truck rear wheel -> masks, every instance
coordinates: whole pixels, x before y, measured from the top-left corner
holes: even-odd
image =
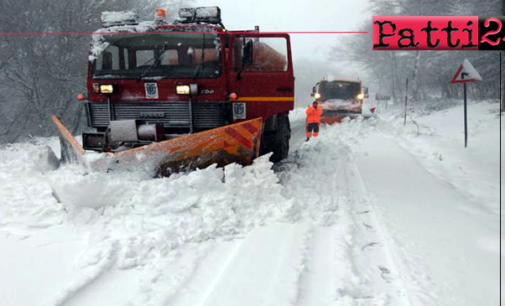
[[[270,161],[275,163],[280,161],[288,157],[289,147],[289,143],[291,135],[290,125],[289,118],[287,114],[280,114],[277,118],[277,129],[273,131],[264,132],[262,136],[260,151],[260,155],[266,154],[270,152],[274,152],[270,158]]]

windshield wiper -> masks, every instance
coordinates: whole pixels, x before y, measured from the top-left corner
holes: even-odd
[[[201,63],[199,63],[193,76],[193,80],[195,80],[199,75],[200,71],[204,69],[204,65],[205,49],[205,34],[203,34],[202,47],[201,49],[202,51]]]
[[[161,52],[158,53],[158,54],[154,60],[153,64],[144,71],[138,79],[140,80],[141,79],[147,74],[156,66],[158,65],[161,60],[161,58],[167,49],[167,45],[164,45],[164,46]]]

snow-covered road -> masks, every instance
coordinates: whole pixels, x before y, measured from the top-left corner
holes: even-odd
[[[417,296],[423,305],[482,305],[485,299],[491,305],[498,303],[497,297],[499,280],[499,222],[495,216],[485,212],[479,205],[458,192],[449,184],[436,178],[422,167],[409,152],[398,145],[392,138],[377,134],[373,134],[363,148],[374,153],[359,159],[360,170],[369,191],[375,195],[374,207],[388,232],[391,248],[395,250],[395,260],[408,284],[408,293]],[[383,179],[385,173],[390,173],[387,180]]]
[[[51,171],[44,161],[45,144],[58,147],[52,139],[0,148],[0,305],[298,305],[496,305],[499,301],[499,126],[495,103],[471,104],[473,133],[468,150],[461,150],[460,107],[415,118],[417,126],[400,127],[394,118],[358,120],[323,128],[320,137],[304,143],[304,110],[296,110],[291,115],[293,134],[289,159],[273,171],[267,157],[260,158],[250,168],[231,165],[223,169],[211,168],[165,179],[151,179],[134,173],[110,174],[85,174],[72,167]]]

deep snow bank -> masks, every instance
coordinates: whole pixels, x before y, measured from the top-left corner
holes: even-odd
[[[45,139],[0,148],[0,231],[8,235],[0,237],[0,243],[11,250],[5,256],[13,257],[17,254],[39,254],[40,262],[22,270],[25,275],[14,282],[12,276],[17,273],[15,268],[8,268],[0,282],[9,292],[13,292],[13,282],[23,289],[34,275],[46,277],[49,281],[42,286],[32,283],[30,294],[11,294],[10,305],[47,301],[51,305],[71,304],[86,305],[94,302],[95,295],[106,296],[110,305],[123,298],[125,290],[134,298],[133,304],[152,305],[162,304],[185,288],[185,284],[207,255],[216,241],[235,241],[247,236],[252,230],[278,223],[311,224],[325,228],[346,225],[332,237],[346,240],[335,245],[335,252],[341,254],[342,263],[334,267],[349,272],[343,280],[331,280],[350,290],[339,292],[349,301],[357,291],[365,301],[368,292],[381,292],[376,288],[362,290],[362,285],[367,283],[373,260],[364,257],[357,261],[347,253],[349,248],[359,255],[363,250],[381,249],[372,243],[381,242],[372,231],[368,234],[357,234],[358,229],[367,228],[372,222],[356,223],[355,209],[365,210],[368,197],[352,189],[358,173],[349,169],[357,154],[374,154],[360,151],[359,145],[368,133],[377,132],[399,141],[424,167],[446,182],[459,186],[459,181],[469,180],[461,192],[469,192],[475,201],[488,208],[496,203],[492,192],[497,186],[492,168],[497,157],[489,158],[494,149],[494,128],[498,119],[491,104],[476,104],[471,123],[476,132],[470,139],[470,150],[462,152],[457,109],[416,118],[405,128],[396,120],[356,120],[330,127],[323,127],[319,138],[304,143],[304,109],[297,109],[292,114],[293,140],[289,159],[273,169],[267,157],[260,158],[250,167],[231,165],[221,169],[215,167],[162,179],[153,179],[137,172],[117,173],[84,173],[80,168],[66,166],[55,171],[48,158],[46,144],[58,150],[57,139]],[[0,258],[4,262],[18,262],[23,265],[35,261],[29,256],[19,256],[16,260]],[[487,134],[491,145],[479,144],[472,139],[484,139]],[[490,198],[476,192],[480,187],[487,188]],[[470,182],[475,182],[475,173],[481,173],[476,186],[473,190]],[[394,275],[394,269],[388,266],[388,277]],[[317,236],[322,247],[325,235]],[[347,284],[349,278],[355,279],[352,286]],[[328,257],[327,262],[333,262],[336,258]],[[310,262],[318,262],[313,258],[306,258]],[[50,274],[50,269],[62,271]],[[374,271],[385,272],[373,266]]]
[[[25,235],[30,235],[30,229],[68,223],[86,227],[91,257],[96,257],[95,250],[102,249],[105,244],[118,250],[118,266],[126,268],[144,264],[155,257],[165,256],[169,251],[185,243],[201,241],[243,233],[259,225],[274,221],[292,222],[298,220],[302,211],[311,201],[304,201],[303,196],[334,197],[326,194],[311,195],[310,186],[314,186],[321,177],[339,170],[330,166],[337,159],[345,160],[351,153],[350,146],[344,142],[356,142],[361,129],[353,127],[361,122],[356,121],[341,129],[326,129],[319,138],[308,144],[299,144],[279,175],[274,172],[267,156],[259,157],[252,166],[244,167],[234,164],[221,169],[213,166],[206,169],[161,179],[152,179],[141,173],[86,173],[78,167],[66,166],[54,171],[47,155],[48,145],[58,152],[58,139],[41,139],[33,142],[6,146],[0,149],[0,197],[3,203],[0,207],[2,229]],[[302,109],[293,112],[292,121],[299,121],[305,115]]]

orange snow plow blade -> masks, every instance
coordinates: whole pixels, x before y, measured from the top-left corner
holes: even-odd
[[[86,166],[87,164],[84,156],[86,152],[82,146],[66,128],[61,121],[56,115],[53,115],[52,119],[58,129],[60,133],[61,159],[62,162],[67,163],[79,163]]]
[[[321,123],[331,125],[337,123],[341,123],[345,118],[354,119],[362,116],[362,108],[361,104],[357,105],[339,106],[325,105],[324,102],[322,106],[323,110],[323,113],[321,117]]]
[[[262,118],[255,119],[177,138],[149,144],[141,147],[113,153],[103,153],[104,157],[96,159],[89,165],[91,169],[104,171],[131,170],[137,169],[151,172],[155,176],[167,176],[175,172],[206,168],[214,163],[221,167],[234,162],[244,165],[249,165],[259,154],[262,123]],[[63,138],[73,150],[71,152],[84,157],[85,151],[77,141],[66,129],[57,117],[53,118]]]

